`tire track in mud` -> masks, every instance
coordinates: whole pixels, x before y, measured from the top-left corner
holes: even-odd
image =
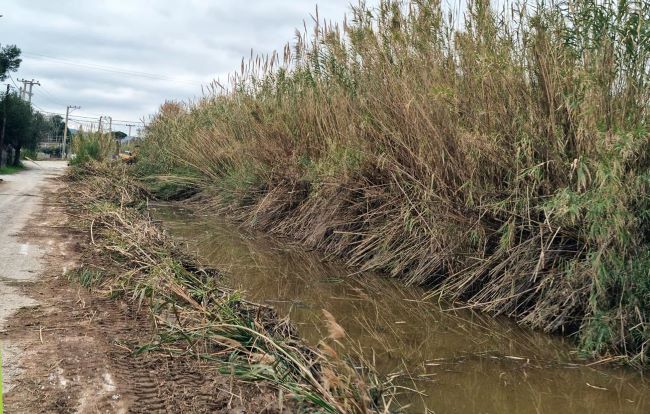
[[[108,298],[87,290],[62,274],[79,260],[80,243],[84,242],[86,235],[72,233],[60,224],[64,209],[55,202],[43,203],[32,225],[20,236],[47,249],[44,257],[47,267],[39,281],[21,287],[27,295],[39,301],[39,306],[19,310],[8,322],[3,338],[17,353],[18,376],[11,391],[5,395],[6,413],[126,413],[279,412],[276,394],[269,386],[248,384],[220,374],[215,367],[191,358],[173,358],[161,353],[134,354],[132,350],[154,339],[155,335],[147,312],[126,301]]]

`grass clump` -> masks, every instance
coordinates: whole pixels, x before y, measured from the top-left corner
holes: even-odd
[[[24,165],[22,163],[18,165],[8,165],[1,167],[0,168],[0,174],[3,175],[7,175],[16,173],[21,171],[25,169]]]
[[[71,145],[71,150],[74,155],[70,162],[71,165],[82,165],[92,161],[101,161],[110,159],[116,150],[116,143],[111,134],[107,134],[96,132],[94,133],[81,131],[73,137]]]
[[[187,199],[200,192],[196,182],[197,180],[191,176],[177,175],[169,175],[165,176],[159,175],[152,175],[141,179],[142,184],[156,199],[166,201],[175,201]]]
[[[109,296],[127,298],[149,309],[155,321],[157,340],[140,346],[136,352],[161,352],[176,357],[200,358],[218,364],[223,372],[247,380],[265,381],[282,390],[294,400],[302,410],[310,412],[345,413],[387,412],[391,404],[390,394],[372,373],[363,368],[354,368],[349,362],[326,353],[326,344],[320,349],[311,348],[300,340],[295,329],[287,320],[279,318],[271,308],[246,301],[238,292],[221,286],[219,271],[205,268],[181,250],[147,216],[145,207],[147,192],[142,185],[130,177],[126,165],[90,163],[73,169],[67,178],[73,182],[64,190],[71,207],[82,220],[77,223],[88,235],[87,261],[95,265],[81,268],[77,273],[82,284],[104,292]]]
[[[201,187],[216,194],[214,207],[266,230],[291,235],[365,270],[380,270],[411,283],[424,284],[454,300],[463,301],[476,308],[516,318],[521,323],[551,332],[575,333],[585,353],[596,357],[616,356],[636,364],[647,365],[650,340],[648,295],[650,233],[650,149],[648,113],[650,69],[650,3],[637,1],[536,1],[509,3],[501,12],[483,0],[470,1],[464,14],[447,11],[438,0],[381,1],[376,8],[360,3],[342,25],[322,22],[315,14],[313,33],[301,32],[282,54],[254,57],[224,86],[215,82],[210,95],[192,104],[167,102],[150,122],[144,142],[140,168],[170,172],[184,168],[201,177]]]
[[[73,280],[77,280],[83,286],[87,288],[92,288],[98,285],[101,281],[103,277],[102,271],[94,268],[90,266],[83,266],[83,267],[67,272],[68,279]]]

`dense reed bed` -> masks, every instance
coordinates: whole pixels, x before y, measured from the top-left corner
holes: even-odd
[[[191,256],[178,247],[148,216],[146,209],[147,193],[119,164],[88,163],[74,169],[68,176],[68,184],[62,193],[69,203],[70,211],[77,219],[74,223],[88,239],[83,252],[82,265],[69,273],[85,286],[110,296],[130,301],[149,311],[154,322],[156,337],[152,342],[140,345],[134,352],[161,352],[170,357],[181,358],[199,358],[219,367],[222,373],[247,381],[262,381],[282,391],[292,410],[300,412],[346,413],[389,413],[391,409],[394,388],[382,384],[370,368],[358,359],[354,362],[338,355],[339,341],[345,334],[333,318],[329,318],[329,337],[323,339],[317,348],[305,345],[289,320],[277,316],[274,309],[245,300],[240,293],[222,286],[220,273],[216,270],[203,267]]]
[[[463,14],[450,13],[436,0],[382,1],[375,7],[359,4],[341,25],[313,19],[313,32],[297,31],[296,40],[281,53],[251,58],[225,86],[215,81],[205,98],[193,103],[166,102],[149,124],[137,168],[142,176],[176,177],[212,195],[212,210],[227,213],[261,229],[294,237],[363,270],[380,270],[410,283],[428,285],[434,292],[479,309],[516,318],[520,323],[551,332],[575,334],[585,355],[621,358],[638,365],[647,364],[650,335],[650,149],[648,130],[650,26],[650,3],[641,1],[524,1],[496,10],[486,1],[471,1]]]

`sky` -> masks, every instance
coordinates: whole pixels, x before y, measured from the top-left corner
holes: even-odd
[[[23,61],[19,70],[6,82],[20,86],[18,79],[36,79],[42,86],[34,86],[32,102],[39,111],[64,114],[67,105],[81,106],[71,114],[71,127],[96,125],[100,116],[112,116],[113,128],[128,132],[127,124],[141,125],[166,100],[185,100],[201,97],[201,86],[215,79],[226,80],[228,74],[238,70],[243,57],[249,57],[252,50],[263,54],[282,49],[286,42],[294,39],[295,31],[315,12],[316,0],[186,0],[181,2],[169,0],[62,0],[3,0],[0,9],[0,45],[14,44],[21,48]],[[349,9],[350,0],[329,0],[318,3],[319,15],[327,20],[341,21]]]

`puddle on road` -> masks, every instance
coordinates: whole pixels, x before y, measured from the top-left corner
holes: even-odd
[[[412,380],[401,379],[400,385],[418,389],[422,395],[406,391],[401,397],[401,403],[410,403],[409,412],[424,412],[424,406],[437,413],[650,413],[650,383],[635,371],[621,368],[593,368],[585,366],[571,354],[571,344],[566,339],[520,328],[507,319],[496,319],[465,310],[450,311],[431,300],[423,301],[425,290],[401,286],[399,282],[371,274],[350,275],[351,271],[338,263],[323,262],[318,254],[287,248],[263,236],[249,234],[223,220],[192,216],[180,209],[159,206],[155,213],[170,234],[186,242],[191,251],[196,251],[204,262],[228,273],[227,280],[231,287],[245,291],[248,299],[274,306],[281,315],[289,315],[304,337],[314,344],[326,335],[321,309],[327,309],[345,329],[349,339],[359,346],[368,360],[374,360],[380,374],[407,373]]]

